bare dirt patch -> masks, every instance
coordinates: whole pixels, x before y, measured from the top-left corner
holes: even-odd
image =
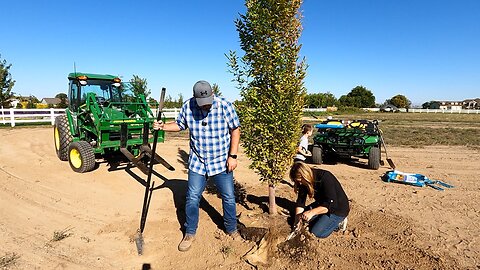
[[[158,146],[159,153],[175,166],[176,171],[171,172],[156,164],[155,186],[145,232],[145,250],[143,256],[138,256],[133,238],[139,226],[144,190],[141,180],[146,178],[138,169],[121,166],[115,169],[103,162],[92,172],[84,174],[74,173],[67,163],[59,161],[54,152],[52,128],[16,128],[12,129],[0,129],[0,192],[0,255],[10,269],[140,269],[148,265],[153,269],[255,269],[248,256],[259,247],[262,237],[269,240],[267,263],[256,265],[260,269],[329,269],[480,269],[480,221],[479,192],[480,153],[477,148],[433,146],[419,148],[389,147],[389,154],[400,171],[420,173],[453,184],[455,188],[442,191],[382,182],[380,177],[389,169],[383,166],[377,171],[365,170],[361,162],[340,163],[320,166],[337,175],[352,202],[352,208],[346,233],[335,233],[327,239],[317,239],[306,232],[288,241],[284,241],[290,230],[291,218],[283,215],[272,218],[267,215],[267,187],[258,181],[258,176],[248,168],[249,160],[240,153],[239,166],[235,173],[240,220],[246,227],[244,237],[250,240],[232,240],[223,233],[221,201],[213,191],[205,193],[201,206],[199,228],[196,240],[190,251],[183,253],[176,250],[182,235],[181,228],[184,221],[184,198],[187,180],[185,161],[188,150],[188,141],[183,138],[167,138],[167,142]],[[286,179],[277,188],[277,204],[284,214],[294,209],[295,194]],[[50,241],[56,232],[63,232],[68,227],[68,236],[56,241]]]

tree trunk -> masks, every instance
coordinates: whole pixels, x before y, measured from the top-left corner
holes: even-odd
[[[269,214],[271,215],[275,215],[277,214],[277,210],[275,198],[275,186],[270,184],[269,187]]]

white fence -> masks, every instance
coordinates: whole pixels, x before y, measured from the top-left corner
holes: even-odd
[[[435,109],[408,109],[408,112],[415,113],[439,113],[458,114],[480,114],[480,110],[468,109],[455,110]]]
[[[0,108],[0,124],[6,125],[10,125],[13,127],[18,123],[34,123],[39,122],[54,124],[55,117],[65,113],[65,109],[56,109],[52,108],[48,109],[4,109]],[[427,109],[408,109],[408,113],[439,113],[462,114],[480,114],[480,110],[471,110],[473,109],[465,110],[466,109],[458,110]],[[164,116],[169,119],[176,118],[180,110],[179,108],[165,108],[163,111]],[[327,108],[310,108],[308,109],[304,109],[305,112],[326,112]],[[379,108],[365,108],[364,110],[368,111],[379,112]],[[406,109],[399,109],[403,112],[407,112]],[[152,110],[155,116],[156,114],[156,109]]]
[[[0,124],[6,125],[10,125],[13,127],[18,123],[49,123],[54,126],[55,117],[65,114],[65,109],[56,109],[52,108],[46,109],[4,109],[0,108]],[[166,118],[176,118],[180,110],[181,109],[175,108],[170,109],[164,109],[163,113]],[[156,109],[152,110],[153,111],[156,116]]]
[[[459,114],[480,114],[480,110],[468,109],[453,110],[441,109],[427,109],[409,108],[411,109],[399,108],[400,112],[417,113],[438,113]],[[363,110],[365,111],[374,112],[379,112],[381,108],[364,108]]]
[[[176,118],[180,111],[180,108],[164,108],[162,112],[163,112],[163,115],[167,118]],[[152,109],[152,111],[154,114],[155,115],[157,114],[156,109]]]
[[[12,108],[8,109],[0,109],[0,124],[5,124],[3,125],[9,124],[13,127],[18,123],[26,123],[45,122],[49,122],[54,126],[55,117],[59,115],[64,114],[65,109],[56,109],[52,108],[48,109],[15,109]]]

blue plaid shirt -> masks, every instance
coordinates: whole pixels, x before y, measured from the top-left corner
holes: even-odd
[[[215,96],[210,111],[203,111],[197,104],[194,97],[184,103],[176,120],[177,124],[181,130],[190,129],[190,143],[189,170],[199,174],[212,176],[227,170],[226,164],[230,148],[231,135],[229,131],[239,127],[240,123],[233,104],[221,98]]]

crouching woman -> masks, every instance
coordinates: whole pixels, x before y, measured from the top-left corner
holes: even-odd
[[[328,171],[320,169],[313,169],[303,162],[295,162],[290,171],[290,177],[294,184],[294,191],[298,194],[295,211],[295,226],[301,221],[308,223],[311,232],[319,238],[327,238],[331,233],[337,229],[344,231],[346,228],[347,217],[349,213],[349,203],[348,198],[339,182],[333,174]],[[313,198],[314,202],[305,207],[307,197]]]

